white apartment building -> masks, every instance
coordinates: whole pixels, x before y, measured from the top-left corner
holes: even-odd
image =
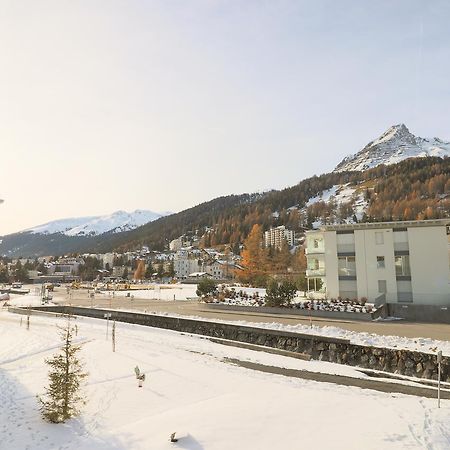
[[[178,250],[173,259],[174,266],[174,270],[177,278],[186,278],[192,273],[203,272],[203,262],[200,258],[200,252],[196,251]]]
[[[289,247],[294,245],[295,232],[291,230],[285,228],[285,226],[280,226],[278,227],[270,229],[264,233],[264,239],[265,247],[274,247],[280,249],[284,240],[288,242]]]
[[[449,232],[450,219],[433,220],[368,223],[323,226],[320,230],[306,232],[306,245],[308,290],[311,294],[319,292],[327,298],[345,298],[356,299],[367,298],[369,302],[382,303],[409,303],[425,305],[450,305]]]
[[[185,236],[183,235],[178,238],[173,240],[169,243],[169,247],[170,251],[178,251],[182,249],[183,248],[189,247],[192,245],[192,241]]]
[[[78,270],[79,266],[84,264],[84,260],[77,258],[62,258],[57,261],[48,265],[48,275],[74,275],[78,274]]]
[[[107,263],[111,269],[112,268],[114,264],[115,253],[106,253],[101,256],[102,260],[103,267],[106,267]]]

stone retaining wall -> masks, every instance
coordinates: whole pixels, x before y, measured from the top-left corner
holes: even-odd
[[[46,311],[98,318],[104,318],[105,313],[111,314],[111,320],[136,324],[188,333],[227,339],[308,354],[312,359],[332,362],[422,378],[437,379],[437,359],[435,354],[352,344],[349,340],[259,328],[190,319],[103,309],[94,309],[79,307],[51,306],[33,308],[40,311]],[[450,382],[450,358],[444,356],[442,364],[441,380]]]

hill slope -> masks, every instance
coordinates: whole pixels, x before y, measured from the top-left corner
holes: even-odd
[[[224,197],[157,220],[123,235],[117,236],[116,244],[122,249],[128,249],[142,244],[161,249],[171,240],[185,233],[205,230],[205,226],[212,229],[204,235],[205,245],[230,244],[234,246],[242,242],[248,234],[253,224],[260,223],[265,230],[272,226],[285,225],[292,229],[297,230],[304,226],[311,227],[315,223],[328,223],[352,221],[410,220],[443,217],[450,217],[450,158],[412,158],[395,165],[387,166],[382,165],[363,172],[335,172],[309,178],[292,187],[279,191],[271,191],[257,197],[248,195]],[[332,190],[334,195],[327,194],[326,190]]]
[[[405,220],[450,217],[450,158],[427,157],[423,158],[412,158],[389,166],[381,165],[365,171],[337,172],[311,177],[293,186],[280,191],[272,191],[261,194],[251,194],[233,195],[217,198],[172,215],[163,217],[130,231],[89,236],[67,236],[61,233],[45,234],[21,233],[4,237],[0,247],[0,253],[12,256],[52,255],[73,252],[102,252],[133,249],[145,244],[156,250],[163,250],[171,240],[185,233],[201,235],[204,246],[231,244],[235,249],[244,240],[255,223],[261,224],[264,230],[272,226],[284,225],[299,232],[302,227],[310,227],[323,223],[362,221]]]

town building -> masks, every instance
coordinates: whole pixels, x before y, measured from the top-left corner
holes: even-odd
[[[450,305],[449,232],[450,219],[393,222],[365,223],[323,226],[319,230],[306,232],[307,279],[310,296],[320,294],[328,299],[339,298],[360,299],[364,298],[377,304],[388,303],[398,303],[426,305]]]
[[[178,279],[182,279],[187,278],[190,274],[199,272],[203,272],[203,262],[200,258],[200,251],[180,250],[175,253],[173,260],[175,274]]]
[[[192,245],[193,241],[186,236],[184,235],[176,239],[172,240],[169,244],[169,250],[172,251],[178,251],[183,248],[189,247]]]
[[[285,240],[291,248],[294,244],[295,235],[294,231],[288,229],[284,226],[280,226],[278,227],[270,229],[264,233],[264,239],[265,247],[274,247],[280,249]]]
[[[84,264],[83,259],[79,258],[61,258],[54,262],[48,265],[48,275],[57,275],[61,276],[66,275],[74,275],[78,274],[78,270],[80,265]]]

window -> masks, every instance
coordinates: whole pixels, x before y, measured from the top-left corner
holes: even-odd
[[[396,276],[410,276],[411,274],[409,260],[409,255],[404,255],[400,256],[395,256],[395,264]]]
[[[383,256],[377,256],[377,268],[385,268],[385,257]]]
[[[311,270],[319,270],[320,268],[320,264],[319,259],[315,258],[311,259],[308,259],[308,269]]]
[[[387,284],[386,280],[378,280],[378,292],[381,293],[387,293]]]
[[[356,276],[356,268],[355,257],[353,256],[342,256],[338,257],[338,275],[343,276]]]
[[[383,232],[375,232],[375,241],[377,245],[385,244],[384,243],[384,237]]]

